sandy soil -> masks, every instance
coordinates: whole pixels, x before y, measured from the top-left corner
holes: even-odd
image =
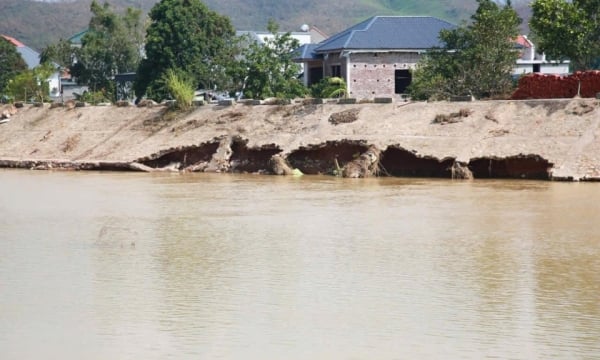
[[[164,107],[143,108],[106,106],[88,106],[74,109],[25,106],[10,118],[9,122],[0,125],[0,160],[133,161],[172,148],[202,144],[224,136],[237,136],[248,141],[248,147],[259,147],[275,143],[286,155],[299,148],[323,144],[328,141],[362,140],[381,149],[391,146],[398,146],[422,156],[440,159],[451,157],[466,164],[471,159],[485,157],[503,158],[518,155],[539,155],[553,164],[552,177],[560,179],[571,178],[575,180],[600,178],[600,123],[599,101],[594,99],[448,102],[399,102],[387,104],[340,104],[304,105],[298,102],[288,105],[257,105],[235,104],[231,106],[204,105],[187,114],[168,113]],[[456,112],[467,116],[451,117]]]

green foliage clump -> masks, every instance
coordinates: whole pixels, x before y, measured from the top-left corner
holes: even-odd
[[[531,4],[532,14],[530,26],[534,33],[539,50],[545,52],[550,58],[559,60],[570,59],[572,67],[576,70],[584,70],[596,68],[600,65],[598,61],[600,57],[600,11],[600,2],[596,0],[577,0],[573,1],[557,0],[536,0]]]
[[[89,103],[95,105],[101,103],[111,102],[112,94],[107,93],[106,90],[100,90],[98,91],[86,91],[80,95],[76,95],[76,99],[79,101]]]
[[[293,62],[293,51],[298,48],[299,44],[298,40],[293,38],[289,32],[282,34],[278,32],[278,25],[271,20],[267,29],[273,34],[273,38],[266,38],[263,44],[252,42],[244,52],[243,64],[247,71],[244,94],[247,98],[264,99],[270,97],[275,97],[283,99],[289,99],[305,95],[307,90],[298,78],[300,69],[299,65]]]
[[[472,18],[471,24],[461,26],[452,30],[441,30],[440,39],[445,45],[441,48],[435,49],[426,54],[413,73],[413,81],[407,90],[414,99],[444,99],[454,95],[470,95],[480,98],[498,97],[509,93],[513,88],[511,73],[518,55],[513,42],[518,35],[518,27],[521,21],[509,0],[503,7],[491,0],[477,0],[479,6]]]
[[[316,98],[338,98],[347,96],[347,86],[344,79],[340,77],[325,77],[318,82],[312,85],[310,89],[312,96]]]
[[[19,73],[26,70],[27,66],[25,62],[17,51],[14,45],[7,40],[0,36],[0,92],[5,89],[10,80]]]
[[[185,75],[182,75],[172,69],[168,69],[164,77],[165,84],[169,92],[176,102],[176,108],[183,110],[188,110],[192,105],[194,97],[194,93],[195,89],[191,82],[185,80]]]
[[[141,62],[137,71],[137,78],[134,86],[136,96],[141,97],[145,95],[150,98],[159,101],[167,97],[169,92],[163,79],[168,69],[184,69],[195,87],[210,88],[219,87],[219,82],[224,80],[229,63],[235,60],[236,44],[235,31],[229,19],[211,10],[201,0],[161,0],[150,11],[150,24],[147,31],[145,49],[146,57]]]
[[[40,102],[44,102],[49,100],[49,84],[47,80],[55,70],[51,64],[43,64],[31,70],[26,70],[21,72],[9,81],[6,87],[6,93],[15,101],[28,101],[32,100]]]
[[[76,57],[76,50],[73,46],[68,40],[60,39],[57,43],[51,44],[46,47],[42,51],[40,55],[40,63],[54,62],[64,68],[69,68],[75,63]]]

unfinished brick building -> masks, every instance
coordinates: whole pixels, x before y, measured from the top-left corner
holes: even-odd
[[[375,16],[349,28],[317,44],[306,44],[299,49],[295,61],[305,64],[304,82],[307,87],[326,77],[338,76],[346,80],[349,96],[359,99],[366,99],[378,97],[398,97],[402,95],[411,81],[411,71],[424,53],[432,48],[442,46],[438,36],[442,29],[452,29],[456,26],[448,22],[430,16]]]

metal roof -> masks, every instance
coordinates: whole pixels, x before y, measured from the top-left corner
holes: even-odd
[[[84,30],[79,32],[70,37],[68,40],[70,43],[78,45],[82,45],[82,39],[89,30],[90,29],[86,29]]]
[[[315,53],[315,49],[321,45],[319,44],[305,44],[294,50],[293,57],[293,61],[301,61],[321,59],[322,57]]]
[[[398,50],[405,49],[409,50],[428,49],[435,47],[439,47],[443,45],[439,39],[440,30],[450,30],[456,28],[456,25],[434,17],[426,16],[374,16],[337,34],[322,42],[315,50],[318,53],[349,49],[382,50]]]

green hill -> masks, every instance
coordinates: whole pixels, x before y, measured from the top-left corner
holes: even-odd
[[[235,27],[241,30],[265,30],[268,19],[272,18],[278,22],[282,30],[296,31],[304,23],[313,25],[329,34],[333,34],[355,23],[374,15],[426,15],[435,16],[456,23],[469,18],[476,8],[476,1],[472,0],[314,0],[299,1],[273,0],[205,0],[204,2],[213,10],[230,17]],[[67,38],[87,27],[90,16],[89,6],[92,0],[65,0],[57,2],[44,2],[28,0],[2,0],[0,6],[0,33],[15,37],[31,47],[39,49],[61,38]],[[147,12],[158,0],[108,0],[115,8],[139,7]],[[528,17],[528,0],[512,1],[522,16]]]

